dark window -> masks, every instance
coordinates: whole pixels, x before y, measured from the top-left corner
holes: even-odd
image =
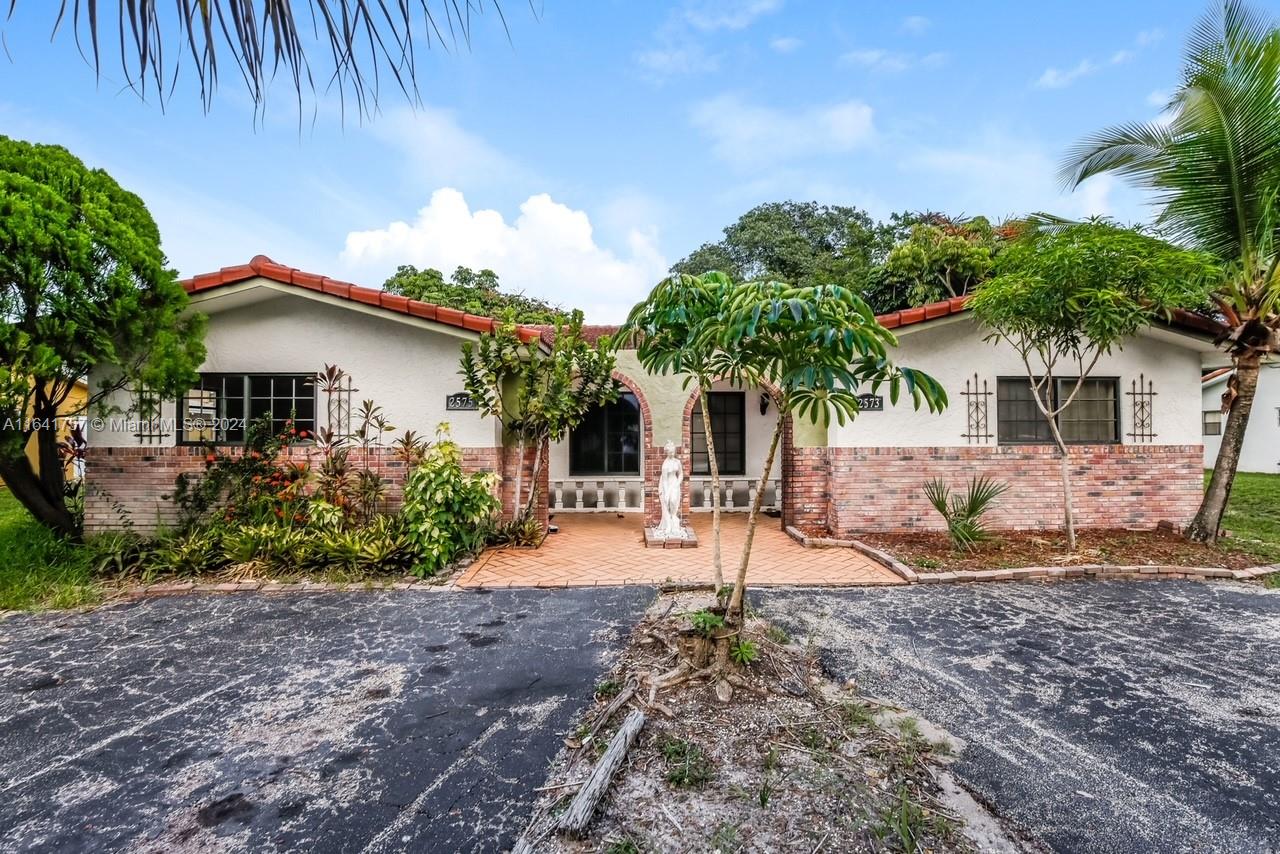
[[[636,396],[630,392],[624,392],[612,403],[593,409],[570,435],[570,475],[575,476],[604,475],[640,475],[640,408]]]
[[[1065,442],[1075,444],[1115,443],[1119,441],[1118,379],[1112,378],[1086,378],[1072,403],[1058,415],[1057,422]],[[1037,444],[1052,443],[1053,439],[1049,425],[1037,405],[1030,382],[1024,378],[999,378],[997,391],[998,441],[1003,444]],[[1075,387],[1077,378],[1056,378],[1048,403],[1051,409],[1067,398]]]
[[[709,392],[707,400],[719,473],[723,475],[745,475],[745,392]],[[691,421],[691,452],[692,474],[705,475],[711,473],[701,404],[696,404]]]
[[[290,418],[298,430],[315,431],[315,400],[313,376],[303,374],[212,374],[202,374],[198,384],[188,391],[183,399],[180,413],[182,443],[242,444],[246,437],[246,427],[258,418],[270,417],[272,432],[282,432]]]
[[[1202,415],[1203,435],[1208,436],[1217,436],[1221,435],[1222,427],[1222,412],[1219,410],[1212,410],[1208,411],[1204,411]]]

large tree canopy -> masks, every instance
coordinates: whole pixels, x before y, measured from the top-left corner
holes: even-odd
[[[699,275],[714,270],[725,273],[735,280],[781,279],[802,286],[838,284],[858,292],[862,291],[874,266],[882,262],[901,233],[900,216],[888,224],[878,223],[865,212],[854,207],[821,205],[816,202],[787,202],[759,204],[725,229],[722,241],[704,245],[673,266],[672,272]]]
[[[0,419],[0,476],[35,517],[61,533],[75,534],[77,523],[64,502],[62,468],[53,424],[73,385],[97,365],[117,366],[111,386],[91,389],[91,406],[117,387],[145,387],[158,396],[175,397],[196,379],[195,371],[204,358],[202,318],[184,313],[188,300],[161,251],[158,228],[139,197],[122,189],[106,172],[89,168],[62,147],[31,144],[0,136]],[[23,452],[33,435],[37,436],[40,464],[38,475]]]
[[[505,293],[499,290],[498,274],[488,269],[474,271],[464,266],[457,267],[448,282],[439,270],[432,268],[421,270],[411,265],[402,265],[384,283],[383,288],[391,293],[488,317],[505,318],[511,315],[517,323],[538,324],[553,324],[567,312],[542,300],[519,293]]]

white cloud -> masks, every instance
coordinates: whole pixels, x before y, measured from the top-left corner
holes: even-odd
[[[1060,70],[1053,67],[1047,68],[1035,83],[1040,88],[1064,88],[1070,85],[1080,78],[1096,72],[1099,68],[1094,62],[1088,59],[1083,59],[1075,66],[1067,70]]]
[[[1138,218],[1140,209],[1132,196],[1117,200],[1112,197],[1118,186],[1109,176],[1088,181],[1074,193],[1065,193],[1058,182],[1056,157],[1039,141],[993,127],[987,128],[955,148],[929,147],[916,149],[904,157],[900,164],[902,168],[917,175],[926,175],[932,197],[949,199],[954,213],[981,214],[996,218],[1041,211],[1073,217],[1104,215],[1130,220]]]
[[[775,52],[785,54],[790,53],[801,47],[803,43],[801,39],[794,37],[785,36],[773,38],[769,43],[770,48]]]
[[[1169,90],[1160,89],[1152,91],[1147,97],[1146,100],[1147,105],[1163,110],[1168,105],[1173,93]]]
[[[936,67],[946,62],[946,53],[934,52],[920,56],[874,48],[850,50],[839,57],[842,64],[862,67],[879,73],[899,73],[914,67]]]
[[[683,17],[692,26],[701,31],[730,30],[740,30],[749,26],[759,17],[776,11],[782,7],[782,0],[704,0],[685,7]]]
[[[452,111],[433,107],[420,107],[415,110],[404,108],[392,111],[371,124],[371,133],[402,153],[412,174],[425,187],[438,187],[444,185],[460,185],[473,187],[478,183],[501,183],[528,176],[515,162],[482,138],[462,128]]]
[[[691,119],[694,126],[712,141],[712,151],[719,158],[737,167],[751,168],[814,155],[845,153],[867,143],[874,135],[873,109],[860,100],[849,100],[828,105],[787,110],[748,103],[737,95],[722,95],[699,104],[694,108]]]
[[[1123,64],[1133,60],[1145,48],[1159,41],[1163,36],[1163,32],[1157,29],[1140,31],[1134,39],[1132,48],[1121,49],[1112,53],[1109,59],[1104,62],[1097,62],[1090,58],[1084,58],[1074,66],[1065,70],[1054,67],[1048,67],[1034,83],[1038,88],[1055,89],[1069,86],[1079,79],[1093,74],[1107,67]]]
[[[918,15],[912,15],[903,19],[901,29],[906,32],[913,35],[919,35],[923,33],[931,27],[932,22],[929,18]]]
[[[712,72],[718,70],[720,56],[706,53],[701,46],[691,42],[679,44],[670,43],[642,51],[636,54],[636,61],[640,66],[659,78],[681,74]]]
[[[627,252],[623,257],[598,244],[588,214],[557,202],[546,194],[531,195],[520,207],[520,214],[510,223],[496,210],[471,210],[461,191],[445,187],[434,192],[412,222],[396,221],[381,229],[348,233],[342,259],[350,268],[368,272],[367,281],[376,281],[400,263],[434,267],[447,272],[460,265],[497,271],[505,289],[516,290],[570,307],[581,307],[592,322],[617,322],[664,275],[669,265],[657,248],[653,229],[633,228],[627,238]]]

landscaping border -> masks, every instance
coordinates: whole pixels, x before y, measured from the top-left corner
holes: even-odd
[[[1222,568],[1167,565],[1131,565],[1087,564],[1059,567],[1030,567],[989,570],[962,570],[920,573],[916,571],[887,553],[859,541],[824,537],[810,537],[792,526],[786,526],[786,533],[806,548],[851,548],[882,564],[909,583],[930,584],[1005,581],[1053,581],[1080,578],[1094,578],[1108,580],[1142,580],[1151,579],[1196,580],[1222,579],[1229,580],[1250,580],[1280,571],[1280,564],[1259,566],[1240,570]]]

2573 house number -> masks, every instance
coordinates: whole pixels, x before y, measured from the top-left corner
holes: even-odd
[[[464,392],[450,394],[446,396],[446,411],[473,411],[478,410],[478,404],[472,399],[470,395]]]
[[[869,412],[883,411],[884,407],[884,399],[882,395],[863,394],[858,396],[859,406],[860,410],[864,412]]]

